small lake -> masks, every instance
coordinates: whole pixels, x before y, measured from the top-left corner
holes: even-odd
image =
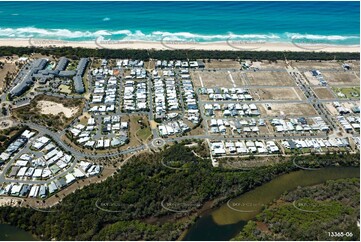
[[[14,226],[4,224],[0,224],[0,241],[35,241],[36,239],[29,233],[25,231]]]
[[[359,167],[329,167],[318,170],[301,170],[282,175],[265,184],[245,193],[237,198],[230,200],[225,204],[218,208],[212,210],[198,219],[194,225],[190,228],[183,240],[204,240],[208,241],[221,240],[230,240],[240,232],[247,221],[253,219],[257,214],[261,212],[263,206],[270,204],[273,200],[277,199],[285,192],[293,190],[300,186],[309,186],[319,184],[329,180],[345,178],[360,177],[360,171]]]

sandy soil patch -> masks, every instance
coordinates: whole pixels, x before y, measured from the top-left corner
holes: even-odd
[[[159,123],[154,122],[156,121],[150,120],[149,122],[151,129],[156,129],[158,124]]]
[[[12,59],[8,59],[8,61],[5,57],[1,57],[3,58],[0,58],[1,65],[0,72],[0,91],[2,91],[4,87],[5,83],[5,80],[4,80],[8,73],[11,77],[11,81],[10,82],[14,79],[16,74],[17,74],[18,68],[15,64],[15,63]]]
[[[78,123],[85,125],[87,125],[87,123],[91,116],[91,114],[87,112],[83,113],[83,115],[77,118],[81,121]]]
[[[255,100],[301,100],[305,99],[305,97],[302,92],[298,87],[293,87],[291,88],[266,88],[254,89],[250,89],[252,93]]]
[[[319,99],[331,99],[336,97],[333,94],[328,88],[324,87],[315,87],[317,88],[312,88],[315,93]]]
[[[309,104],[303,103],[287,103],[283,104],[277,103],[272,103],[271,106],[272,110],[268,110],[264,104],[259,105],[259,108],[261,112],[261,114],[268,116],[306,116],[317,115],[317,113],[315,109]]]
[[[205,68],[231,68],[240,69],[241,67],[240,63],[238,61],[228,60],[224,60],[220,61],[216,60],[211,60],[211,62],[206,61],[205,64]]]
[[[331,85],[338,85],[347,84],[354,85],[358,85],[360,81],[356,74],[353,72],[347,71],[349,72],[321,72],[325,80]]]
[[[258,62],[247,63],[251,66],[250,67],[262,69],[284,69],[286,65],[285,62],[285,61],[278,60],[277,62],[261,61],[263,62],[257,61]]]
[[[327,108],[331,115],[339,115],[338,111],[336,109],[332,103],[324,103],[324,106]]]
[[[248,82],[247,84],[247,77],[245,73],[246,72],[232,72],[231,74],[236,85],[239,86],[243,86],[249,84]]]
[[[5,206],[10,206],[15,207],[20,205],[23,201],[23,199],[10,197],[0,197],[0,207]]]
[[[306,78],[311,86],[319,86],[321,85],[318,79],[314,76],[312,74],[310,71],[305,71],[307,72],[303,72],[303,74]]]
[[[350,109],[356,106],[359,106],[360,104],[360,102],[358,101],[352,101],[348,102],[342,102],[340,103],[342,107]],[[331,114],[331,115],[338,116],[339,114],[339,113],[335,107],[334,107],[333,103],[324,103],[325,106]],[[352,111],[351,112],[353,115]],[[354,115],[356,115],[355,113]]]
[[[321,61],[323,62],[317,61],[291,61],[291,65],[298,68],[300,70],[310,70],[317,69],[321,71],[324,70],[328,70],[332,69],[337,70],[343,70],[342,67],[342,63],[330,61]]]
[[[295,85],[295,84],[291,77],[286,71],[284,72],[264,71],[258,71],[254,72],[247,72],[246,75],[250,86],[251,85],[269,85],[282,86],[286,86]]]
[[[360,101],[351,101],[349,102],[343,102],[342,105],[347,108],[350,109],[353,107],[358,106],[360,106]]]
[[[39,108],[41,114],[48,114],[57,115],[61,113],[62,113],[66,116],[65,117],[69,118],[76,114],[78,112],[78,108],[77,107],[69,108],[63,106],[63,104],[55,103],[55,102],[40,100],[42,101],[38,101],[37,108]]]
[[[213,87],[223,87],[230,88],[234,87],[231,79],[228,72],[224,71],[220,72],[210,71],[204,71],[200,72],[192,72],[192,79],[196,87],[202,87],[200,79],[201,77],[204,87],[208,88]],[[236,78],[232,76],[234,80]]]

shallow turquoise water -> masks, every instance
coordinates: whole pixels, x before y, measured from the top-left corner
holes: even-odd
[[[26,38],[30,37],[41,38],[71,40],[92,40],[100,36],[109,39],[140,40],[158,41],[165,36],[170,36],[175,40],[190,40],[202,42],[223,41],[232,36],[232,39],[249,40],[259,40],[271,42],[280,42],[289,41],[293,37],[304,38],[315,43],[344,44],[352,45],[359,44],[360,7],[359,2],[84,2],[0,2],[0,38]]]

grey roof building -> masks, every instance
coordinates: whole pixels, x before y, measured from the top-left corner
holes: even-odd
[[[28,194],[30,190],[30,186],[26,184],[22,187],[22,188],[20,192],[19,196],[24,197],[28,195],[26,194]]]
[[[60,71],[58,74],[59,77],[68,77],[73,76],[77,73],[76,72],[72,70],[67,71],[63,70],[65,71]]]
[[[89,60],[88,58],[81,58],[78,64],[76,71],[77,71],[76,75],[80,76],[84,76],[83,75],[88,64]]]
[[[30,66],[25,72],[22,78],[20,76],[20,80],[18,80],[18,84],[15,86],[13,88],[10,92],[11,96],[19,96],[23,94],[27,89],[34,84],[33,75],[37,73],[38,71],[43,70],[46,66],[49,60],[45,59],[38,59],[33,61],[33,62]]]
[[[45,198],[47,194],[47,187],[44,185],[42,185],[39,190],[39,195],[41,198]]]
[[[69,60],[65,57],[61,57],[58,62],[57,66],[56,66],[55,70],[62,71],[64,71],[66,68],[69,62]]]
[[[76,92],[80,94],[84,93],[85,90],[84,85],[82,79],[82,77],[77,75],[73,77],[74,83],[74,87]]]
[[[76,70],[76,74],[73,78],[74,82],[74,87],[76,92],[80,94],[84,93],[85,91],[84,85],[82,79],[82,75],[83,77],[86,68],[88,64],[89,60],[88,58],[81,58],[79,62]]]

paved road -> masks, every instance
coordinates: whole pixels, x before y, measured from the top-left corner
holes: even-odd
[[[245,135],[224,136],[216,134],[214,135],[208,134],[208,127],[206,134],[202,135],[184,136],[172,138],[164,138],[160,145],[153,141],[160,138],[156,129],[152,129],[153,136],[153,140],[144,144],[119,151],[112,152],[101,154],[96,154],[84,153],[75,149],[68,144],[62,141],[61,137],[65,134],[64,130],[54,132],[43,126],[35,123],[31,121],[22,123],[37,131],[42,135],[48,135],[65,151],[71,153],[77,160],[88,158],[98,159],[96,158],[116,157],[120,155],[135,153],[150,148],[157,148],[167,143],[176,142],[189,139],[212,140],[250,140],[261,139],[265,140],[284,139],[324,138],[328,138],[326,134],[308,135],[281,134],[269,135],[256,135],[251,134]],[[335,127],[335,123],[323,105],[323,103],[330,102],[348,102],[351,100],[341,100],[337,98],[324,100],[319,100],[312,91],[308,82],[304,80],[302,74],[296,69],[291,68],[287,69],[274,69],[271,71],[281,72],[288,72],[294,80],[296,85],[279,87],[267,85],[254,85],[256,86],[247,85],[247,88],[289,88],[299,86],[307,98],[306,100],[258,100],[242,101],[242,103],[253,103],[257,104],[268,103],[309,103],[315,108],[317,112],[327,123],[333,127]],[[151,79],[149,76],[148,80],[149,104],[150,112],[140,112],[135,114],[140,114],[148,115],[148,120],[153,120],[153,98],[151,94],[152,86]],[[75,167],[76,161],[65,171],[60,173],[49,180],[45,181],[23,181],[32,184],[38,184],[47,183],[65,174]],[[206,103],[214,103],[215,101],[200,101],[200,105],[201,115],[203,116],[202,106]],[[230,72],[239,71],[239,69],[216,69],[220,71]],[[239,103],[239,101],[223,100],[225,101],[216,101],[218,103]],[[16,159],[12,159],[12,161],[6,164],[4,171],[6,171]],[[0,177],[0,182],[6,181],[3,173]],[[14,179],[9,179],[8,182],[22,182],[22,181]],[[1,101],[6,99],[6,96],[4,93],[0,97]],[[121,116],[129,114],[117,112]],[[77,96],[66,97],[69,98],[80,98]],[[210,118],[207,117],[203,117],[205,121]],[[292,76],[290,72],[296,73]],[[51,94],[54,96],[58,96],[58,94]],[[106,116],[104,115],[99,115],[98,117]],[[249,73],[254,71],[245,71]],[[178,89],[181,87],[177,84]],[[269,71],[271,70],[261,70],[264,71]],[[207,128],[207,122],[205,122],[206,126]],[[89,86],[91,89],[91,84]]]

